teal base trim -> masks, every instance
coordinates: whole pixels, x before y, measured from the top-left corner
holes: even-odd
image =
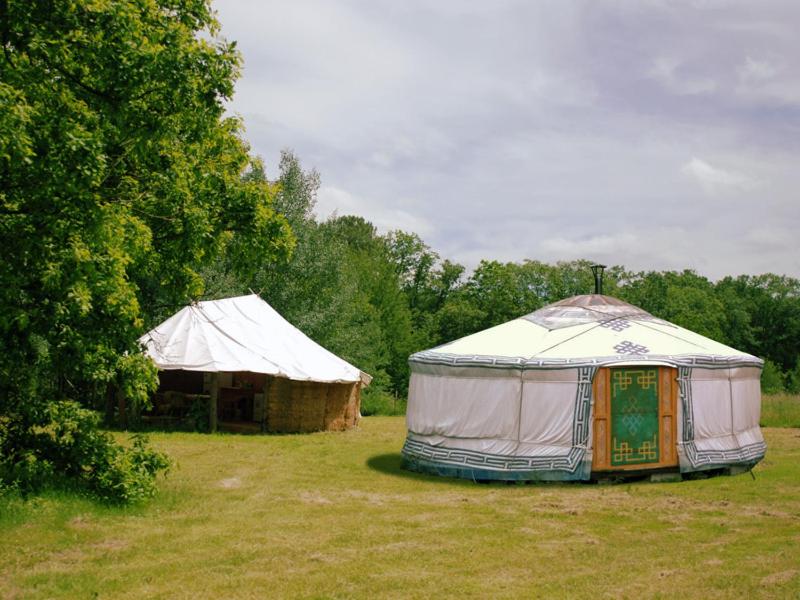
[[[497,470],[465,467],[429,461],[410,456],[404,454],[401,466],[406,470],[419,473],[478,481],[577,481],[589,480],[591,464],[587,463],[581,464],[574,472],[554,470],[547,471],[543,470]]]
[[[762,459],[763,457],[753,460],[737,462],[730,462],[708,463],[700,465],[680,465],[680,473],[692,473],[715,470],[738,469],[742,469],[742,472],[747,472],[754,468]]]

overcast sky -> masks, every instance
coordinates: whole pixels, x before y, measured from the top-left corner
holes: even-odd
[[[553,261],[583,258],[640,269],[694,269],[714,279],[728,274],[773,272],[800,275],[800,2],[661,2],[408,0],[310,1],[217,0],[215,4],[225,38],[238,41],[245,67],[230,109],[244,119],[247,138],[274,178],[281,148],[292,148],[306,167],[316,167],[323,179],[316,212],[323,219],[333,212],[362,215],[384,231],[398,228],[417,233],[442,256],[474,268],[480,259]]]

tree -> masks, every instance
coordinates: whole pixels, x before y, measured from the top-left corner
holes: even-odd
[[[244,273],[252,270],[252,256],[279,257],[289,254],[293,241],[287,221],[271,208],[272,186],[242,178],[250,162],[238,121],[224,118],[224,99],[229,98],[241,63],[234,44],[221,40],[208,0],[158,0],[103,2],[58,2],[10,0],[2,3],[0,75],[0,191],[0,242],[6,250],[0,271],[0,413],[2,420],[0,475],[31,458],[44,460],[42,430],[66,414],[52,404],[72,399],[86,403],[106,393],[110,384],[123,389],[132,401],[144,403],[156,380],[155,368],[140,352],[136,341],[161,304],[170,309],[204,293],[199,267],[224,251],[233,268]]]
[[[393,390],[402,393],[407,389],[409,372],[407,361],[409,354],[418,349],[412,315],[407,298],[402,288],[401,275],[392,258],[387,239],[377,233],[375,226],[361,217],[346,215],[329,220],[321,226],[338,237],[348,248],[346,261],[350,268],[348,281],[358,292],[364,315],[362,322],[368,318],[375,336],[367,340],[366,347],[361,350],[370,356],[369,362],[375,365],[375,373],[379,384],[382,380]]]
[[[780,369],[775,363],[768,359],[765,359],[761,377],[761,383],[762,391],[767,394],[776,394],[784,391],[784,386],[783,375]]]

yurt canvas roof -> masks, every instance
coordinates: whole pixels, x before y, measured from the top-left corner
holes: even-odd
[[[195,303],[184,308],[140,338],[146,352],[161,370],[182,370],[213,372],[233,372],[246,371],[284,377],[295,380],[322,382],[369,382],[371,377],[319,345],[292,325],[256,294],[245,296]]]
[[[595,294],[572,297],[549,305],[528,315],[411,356],[412,364],[437,364],[457,366],[540,367],[595,365],[647,360],[671,364],[735,366],[740,365],[761,366],[760,359],[653,316],[642,309],[612,297]]]

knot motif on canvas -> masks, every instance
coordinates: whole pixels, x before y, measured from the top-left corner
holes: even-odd
[[[617,354],[623,355],[624,354],[632,354],[637,355],[646,354],[650,351],[646,346],[640,345],[627,340],[626,340],[619,343],[613,347]]]
[[[620,332],[630,327],[631,323],[623,318],[617,318],[612,320],[601,323],[601,327],[605,328],[610,329],[616,332]]]

